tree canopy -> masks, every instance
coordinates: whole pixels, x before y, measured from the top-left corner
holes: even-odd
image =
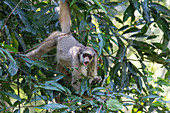
[[[28,113],[39,112],[60,112],[92,112],[103,113],[114,112],[125,113],[129,111],[133,113],[148,113],[152,112],[165,113],[169,111],[170,105],[168,106],[169,101],[166,100],[165,92],[165,88],[170,87],[170,48],[167,47],[170,39],[170,11],[165,0],[74,0],[70,1],[71,14],[72,18],[72,22],[71,30],[73,35],[78,41],[86,46],[93,47],[98,53],[99,58],[98,65],[98,76],[102,76],[102,82],[95,85],[91,85],[88,78],[83,79],[81,82],[81,86],[80,95],[79,95],[70,88],[69,84],[66,80],[68,77],[59,72],[55,71],[56,60],[55,59],[55,49],[46,54],[40,60],[32,60],[24,56],[32,48],[38,45],[54,31],[61,31],[59,24],[59,2],[52,0],[0,0],[0,27],[1,31],[0,36],[0,112]],[[160,64],[160,68],[165,69],[165,73],[155,73],[156,65]],[[60,103],[54,103],[51,101],[60,95]],[[81,95],[87,94],[92,100],[83,99]]]

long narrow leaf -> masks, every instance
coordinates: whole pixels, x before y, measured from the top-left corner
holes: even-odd
[[[167,8],[157,3],[151,3],[149,4],[152,8],[153,7],[165,14],[169,16],[170,16],[170,10]]]
[[[107,12],[103,6],[96,0],[93,0],[94,3],[98,6],[107,14]]]
[[[46,110],[50,109],[57,110],[61,110],[68,109],[68,106],[61,104],[55,103],[51,103],[53,104],[45,104],[37,107],[35,108],[42,109],[46,109]]]

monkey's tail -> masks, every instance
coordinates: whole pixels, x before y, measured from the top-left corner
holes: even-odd
[[[59,21],[60,19],[60,24],[62,32],[66,33],[70,32],[70,28],[71,24],[70,21],[71,23],[71,17],[70,10],[68,2],[68,0],[64,0],[66,1],[64,2],[61,0],[60,1],[60,16]]]

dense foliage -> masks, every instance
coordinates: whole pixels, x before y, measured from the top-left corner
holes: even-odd
[[[80,92],[81,95],[86,94],[94,100],[88,100],[84,99],[71,89],[68,82],[63,80],[67,79],[67,76],[55,71],[55,49],[42,57],[42,59],[34,61],[25,57],[24,55],[28,49],[34,47],[40,43],[50,34],[55,30],[60,31],[58,6],[58,1],[50,0],[0,0],[0,27],[1,31],[0,36],[0,111],[5,113],[10,112],[20,113],[49,112],[53,109],[53,112],[96,112],[100,113],[113,112],[119,112],[123,113],[130,110],[132,113],[141,112],[147,113],[152,112],[156,112],[163,113],[170,110],[167,105],[168,101],[164,101],[164,87],[170,87],[170,51],[167,46],[170,39],[170,31],[169,27],[170,23],[170,10],[165,7],[164,1],[160,0],[119,0],[115,2],[112,0],[73,0],[70,4],[72,16],[72,28],[73,34],[79,42],[87,46],[91,46],[97,51],[99,56],[100,56],[98,76],[102,77],[102,82],[96,85],[90,85],[88,82],[88,78],[83,79]],[[162,68],[166,69],[164,76],[157,77],[151,68],[155,68],[151,64],[161,64]],[[58,96],[60,94],[60,103],[53,103],[52,100]]]

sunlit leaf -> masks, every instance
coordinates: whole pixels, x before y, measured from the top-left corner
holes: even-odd
[[[18,42],[15,37],[15,34],[13,33],[11,34],[12,40],[12,44],[15,49],[18,50],[19,43]]]
[[[12,56],[11,55],[8,51],[2,48],[0,48],[0,50],[4,52],[14,63],[16,63]]]
[[[93,0],[96,5],[99,6],[107,15],[107,12],[103,6],[97,1],[99,0]]]
[[[17,95],[14,93],[10,92],[0,91],[0,93],[7,95],[10,97],[11,97],[21,102],[21,98]]]
[[[150,6],[155,8],[165,14],[169,16],[170,16],[170,10],[164,6],[160,5],[162,4],[154,3],[149,3]]]
[[[26,46],[24,41],[22,37],[16,32],[14,30],[15,37],[21,45],[24,50],[26,50]]]
[[[5,59],[3,60],[7,60],[6,56],[2,50],[0,48],[0,55]]]
[[[50,109],[57,110],[55,109],[59,110],[62,110],[70,108],[69,107],[65,105],[56,103],[51,103],[53,104],[47,104],[41,105],[35,108],[42,109],[46,109],[46,110]]]
[[[170,86],[170,83],[166,80],[159,77],[157,83],[156,81],[157,84],[167,86],[167,87]]]
[[[11,76],[14,76],[18,71],[18,67],[15,62],[11,61],[9,65],[9,66],[8,70]]]
[[[99,40],[100,38],[99,47],[100,50],[99,51],[99,57],[102,53],[102,51],[104,47],[106,42],[105,43],[106,39],[105,41],[105,36],[103,34],[99,33],[98,36]]]
[[[97,87],[93,89],[92,92],[98,91],[101,90],[105,90],[105,88],[103,87]]]
[[[131,27],[133,28],[130,28],[124,32],[123,33],[123,34],[136,32],[138,31],[139,32],[141,30],[135,27]]]
[[[16,113],[20,113],[20,109],[17,109],[13,112]]]
[[[145,98],[143,99],[148,98],[162,98],[160,96],[156,95],[149,95],[142,98]]]
[[[19,52],[18,51],[17,49],[11,46],[0,42],[0,46],[10,50],[14,52],[15,53]]]
[[[122,109],[123,107],[123,106],[118,100],[114,99],[110,99],[106,101],[106,105],[108,110],[113,111],[117,111]]]

